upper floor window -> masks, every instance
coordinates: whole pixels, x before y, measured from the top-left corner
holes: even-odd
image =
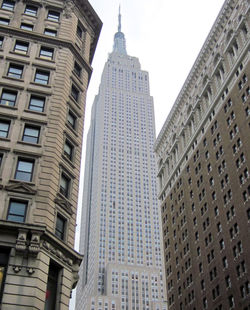
[[[0,24],[3,25],[9,25],[10,21],[9,19],[4,18],[0,18]]]
[[[70,185],[70,180],[71,182],[70,178],[63,173],[61,174],[60,185],[60,193],[64,195],[64,196],[68,198],[69,197]]]
[[[80,93],[78,89],[73,85],[72,84],[71,93],[72,97],[77,101],[79,100],[79,95]]]
[[[41,84],[47,85],[49,81],[49,79],[50,73],[46,71],[39,70],[37,69],[35,76],[34,82]]]
[[[31,31],[33,31],[33,25],[32,24],[22,23],[21,24],[20,28],[24,30]]]
[[[0,8],[5,9],[11,11],[13,11],[15,6],[15,2],[10,0],[3,0],[2,5],[2,7]]]
[[[25,220],[28,204],[28,202],[26,201],[21,201],[13,199],[11,199],[10,202],[8,211],[7,220],[11,221],[20,222],[24,222]]]
[[[0,48],[2,48],[4,39],[4,37],[0,37]]]
[[[82,27],[79,23],[77,26],[77,31],[76,32],[78,37],[81,39],[83,38],[83,34],[84,32]]]
[[[64,155],[71,160],[72,160],[73,156],[74,146],[66,139],[64,146]]]
[[[27,182],[31,182],[33,173],[34,164],[34,160],[19,158],[17,164],[15,175],[15,179]]]
[[[79,76],[80,78],[81,74],[82,69],[80,65],[75,61],[74,66],[74,71],[77,75],[78,76]]]
[[[65,231],[66,221],[60,214],[57,214],[56,224],[55,231],[55,235],[62,240],[64,240]]]
[[[24,131],[23,134],[22,141],[26,142],[31,143],[37,144],[39,140],[40,131],[40,127],[37,127],[29,125],[25,125]]]
[[[21,65],[11,64],[9,66],[8,75],[9,77],[18,78],[16,79],[20,79],[22,78],[23,70],[23,66]]]
[[[3,89],[2,92],[0,102],[1,105],[12,106],[14,106],[16,102],[17,97],[17,93],[18,92],[14,91]]]
[[[41,46],[39,57],[45,59],[50,60],[54,59],[53,58],[54,49],[52,48]]]
[[[74,113],[70,110],[69,109],[67,120],[68,124],[74,129],[76,129],[76,124],[77,118]]]
[[[57,34],[57,31],[52,29],[45,28],[44,33],[46,35],[53,36],[54,38]]]
[[[26,55],[28,51],[29,45],[29,43],[20,41],[16,41],[15,48],[14,46],[14,51],[19,53],[24,54]]]
[[[0,120],[0,137],[5,138],[7,138],[9,133],[10,123],[10,121]]]
[[[31,16],[37,16],[38,8],[36,6],[30,5],[26,5],[24,13]]]
[[[28,106],[29,110],[30,110],[38,112],[43,112],[44,110],[45,103],[45,99],[44,97],[34,96],[36,95],[31,95],[31,96],[29,104],[29,108]]]
[[[58,22],[60,17],[60,13],[56,11],[50,10],[49,9],[47,18],[50,20]]]

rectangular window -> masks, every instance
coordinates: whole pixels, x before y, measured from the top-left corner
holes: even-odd
[[[23,201],[15,200],[14,199],[10,201],[7,218],[7,220],[11,221],[20,222],[25,222],[26,213],[27,209],[28,203],[27,201]]]
[[[68,177],[63,173],[62,173],[60,181],[60,193],[64,195],[65,197],[69,197],[70,183],[70,178]]]
[[[32,178],[33,171],[34,165],[34,160],[25,159],[19,158],[17,164],[15,175],[15,179],[27,182],[31,182]]]
[[[56,225],[55,231],[55,235],[62,240],[64,240],[65,231],[66,221],[60,214],[57,214]]]
[[[31,143],[37,144],[39,140],[40,131],[40,127],[31,126],[29,125],[25,125],[24,131],[23,134],[22,141],[26,142]]]
[[[73,156],[73,154],[74,146],[66,139],[64,146],[64,155],[71,160],[72,160]]]
[[[0,37],[0,48],[4,47],[3,46],[4,37]]]
[[[77,36],[80,38],[82,38],[83,34],[83,31],[80,25],[78,25],[77,28]]]
[[[3,159],[3,155],[4,154],[0,153],[0,167],[1,167]]]
[[[72,85],[71,92],[72,97],[76,100],[74,101],[78,101],[79,100],[79,96],[80,92],[79,91],[74,85]]]
[[[31,31],[33,31],[33,25],[25,23],[21,23],[21,24],[20,28],[24,30]]]
[[[74,66],[74,71],[76,74],[76,75],[80,77],[81,75],[81,73],[82,69],[80,65],[75,61]]]
[[[26,5],[26,7],[24,13],[27,15],[33,16],[37,16],[38,8],[36,6],[30,5]]]
[[[28,51],[29,45],[29,43],[20,41],[16,41],[15,48],[14,46],[14,51],[19,53],[24,54],[26,55]]]
[[[34,111],[39,112],[43,112],[44,110],[45,103],[45,99],[44,97],[40,97],[32,95],[31,96],[29,105],[28,109]]]
[[[46,35],[53,36],[54,38],[57,34],[57,31],[52,29],[45,28],[44,33]]]
[[[10,21],[9,19],[4,18],[0,18],[0,24],[3,25],[9,25]]]
[[[22,78],[23,70],[23,66],[20,65],[10,64],[8,72],[7,76],[8,75],[10,77],[17,78],[15,79],[20,79]]]
[[[2,7],[0,8],[5,9],[11,11],[13,11],[15,6],[15,2],[10,0],[3,0],[2,5]]]
[[[47,18],[50,20],[58,22],[60,17],[60,13],[56,11],[50,10],[49,9]]]
[[[46,292],[45,309],[48,310],[54,310],[57,303],[58,286],[58,282],[60,270],[58,266],[51,261],[49,267],[48,278]]]
[[[0,102],[1,105],[12,106],[14,106],[16,102],[17,97],[17,93],[16,91],[12,91],[4,89],[2,91]]]
[[[7,138],[9,133],[10,123],[10,121],[8,121],[0,120],[0,137],[5,138]]]
[[[50,73],[46,71],[38,70],[37,68],[36,72],[34,82],[37,83],[45,85],[47,85],[49,81],[49,77]]]
[[[39,57],[45,59],[50,60],[54,59],[53,58],[54,49],[52,48],[50,48],[42,46],[40,50],[40,52]]]
[[[68,116],[67,120],[69,125],[74,129],[76,129],[76,121],[77,119],[75,115],[69,110],[68,115]]]

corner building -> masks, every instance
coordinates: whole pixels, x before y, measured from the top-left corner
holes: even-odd
[[[159,196],[162,214],[165,266],[169,309],[182,310],[221,309],[250,310],[250,250],[249,246],[250,204],[250,156],[249,152],[250,148],[250,94],[249,83],[250,75],[249,52],[249,2],[226,0],[221,10],[161,131],[155,144],[158,162]]]
[[[68,309],[70,295],[78,279],[78,271],[82,256],[74,251],[74,244],[79,173],[86,90],[92,72],[91,63],[102,24],[95,12],[87,1],[23,1],[1,0],[0,5],[0,306],[1,310],[14,309],[50,309],[57,310]]]
[[[77,288],[76,310],[86,309],[91,310],[99,309],[108,310],[112,309],[127,310],[166,310],[164,283],[164,275],[162,269],[162,243],[160,225],[160,214],[157,200],[156,177],[156,164],[153,148],[155,137],[153,100],[149,92],[149,80],[148,73],[142,70],[138,59],[127,55],[124,35],[121,31],[120,14],[118,31],[115,35],[113,51],[109,55],[103,71],[99,92],[94,101],[91,118],[91,124],[88,134],[83,197],[83,209],[80,250],[85,255],[80,272],[80,279]]]

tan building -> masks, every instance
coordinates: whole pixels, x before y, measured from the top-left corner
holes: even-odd
[[[73,1],[45,0],[20,1],[0,0],[0,180],[0,310],[24,309],[68,309],[70,295],[77,282],[79,266],[82,258],[74,249],[78,185],[86,92],[92,69],[91,64],[101,27],[101,22],[88,1],[78,0]]]
[[[250,165],[250,91],[249,36],[250,32],[249,15],[249,1],[243,0],[238,1],[226,0],[172,109],[155,143],[155,148],[158,158],[159,198],[161,202],[167,291],[170,310],[196,310],[207,309],[220,310],[225,309],[250,310],[250,249],[249,245],[250,235],[250,183],[249,179]]]

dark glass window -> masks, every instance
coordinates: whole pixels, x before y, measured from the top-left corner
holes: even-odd
[[[59,275],[60,270],[58,266],[51,261],[49,267],[48,278],[46,292],[45,309],[48,310],[54,310],[57,302],[58,283]]]
[[[37,15],[38,9],[36,6],[30,5],[26,5],[26,7],[24,13],[28,15],[35,16]]]
[[[60,15],[60,13],[56,11],[50,10],[49,9],[47,18],[50,20],[55,21],[59,21]]]
[[[74,148],[72,144],[66,139],[64,146],[64,154],[67,158],[68,157],[71,161],[73,157],[73,152]]]
[[[0,137],[5,138],[9,137],[8,136],[10,125],[10,121],[8,121],[0,120]]]
[[[77,28],[77,36],[80,38],[82,38],[83,34],[83,31],[80,25],[78,25]]]
[[[3,154],[0,153],[0,168],[3,160]]]
[[[24,159],[18,159],[15,175],[15,179],[23,181],[30,182],[32,179],[33,170],[34,164],[34,160]]]
[[[50,73],[46,71],[38,70],[37,69],[35,76],[34,82],[41,84],[47,85],[49,81],[49,77]]]
[[[81,74],[81,71],[82,69],[80,65],[76,62],[74,64],[74,71],[80,78]]]
[[[28,204],[27,201],[23,201],[15,200],[14,199],[10,201],[7,218],[7,220],[11,221],[20,222],[24,222],[25,220],[26,213]]]
[[[20,65],[10,64],[8,72],[8,76],[11,77],[15,78],[20,79],[22,78],[23,68],[24,67]]]
[[[70,178],[68,177],[63,173],[62,173],[60,181],[60,193],[62,193],[65,197],[69,197],[70,183]]]
[[[2,48],[4,39],[4,37],[0,37],[0,48]]]
[[[54,50],[53,48],[50,48],[42,46],[40,50],[40,55],[39,53],[40,58],[51,60],[52,60],[53,56]]]
[[[33,25],[25,23],[21,23],[21,24],[20,28],[24,30],[31,31],[33,31]]]
[[[28,106],[29,110],[40,112],[43,112],[44,110],[45,103],[45,99],[44,97],[40,97],[32,95],[30,99],[29,108]]]
[[[55,231],[55,235],[62,240],[64,240],[64,236],[65,232],[66,221],[61,215],[57,214],[56,225]]]
[[[22,141],[26,142],[33,143],[37,144],[39,140],[40,128],[40,127],[31,126],[29,125],[25,125]]]
[[[29,43],[20,41],[16,41],[15,48],[14,46],[14,51],[22,54],[27,54],[29,46]]]
[[[57,34],[57,31],[52,29],[45,28],[44,33],[46,35],[53,36],[54,38]]]
[[[6,273],[8,264],[9,254],[9,250],[5,248],[0,248],[0,302],[1,304],[3,292],[5,281]]]
[[[15,6],[15,2],[10,0],[3,0],[2,5],[2,9],[4,9],[8,10],[13,11]]]
[[[16,91],[12,91],[4,89],[2,91],[0,102],[1,105],[12,106],[14,106],[16,102],[17,94],[17,92]]]
[[[72,97],[77,101],[79,100],[79,90],[73,85],[72,84],[71,93]]]
[[[3,25],[9,25],[10,21],[9,19],[4,18],[0,18],[0,24]]]
[[[68,116],[67,120],[69,125],[74,129],[76,128],[76,121],[77,119],[75,115],[69,110],[68,115]]]

